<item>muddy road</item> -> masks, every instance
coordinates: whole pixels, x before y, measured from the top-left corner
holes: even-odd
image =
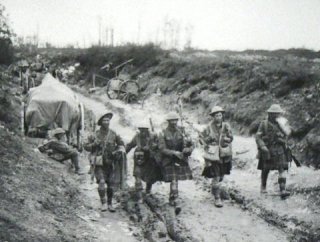
[[[118,208],[116,215],[108,213],[100,213],[98,207],[99,201],[96,189],[96,184],[91,184],[88,178],[82,185],[83,192],[87,194],[100,227],[106,222],[111,227],[115,224],[113,231],[126,233],[137,240],[156,241],[166,241],[170,240],[183,241],[288,241],[292,239],[288,237],[286,231],[269,223],[250,209],[244,209],[244,206],[231,199],[225,200],[224,207],[220,209],[215,207],[213,197],[209,191],[209,183],[199,175],[204,164],[201,155],[201,149],[196,148],[190,160],[190,165],[196,178],[192,181],[184,181],[179,183],[179,199],[182,206],[182,211],[177,217],[168,204],[169,184],[157,182],[153,187],[152,195],[144,198],[144,203],[140,206],[138,214],[133,195],[129,197],[125,211]],[[155,96],[145,100],[143,107],[139,104],[127,105],[117,100],[110,100],[103,94],[94,94],[89,98],[83,95],[78,95],[88,110],[92,110],[97,117],[107,111],[113,111],[115,114],[110,127],[117,131],[127,143],[133,136],[136,129],[135,125],[142,119],[152,118],[156,131],[160,131],[165,125],[164,117],[168,110],[159,97]],[[236,137],[234,146],[236,155],[235,159],[241,160],[245,166],[252,166],[247,164],[256,151],[254,140],[249,138]],[[128,176],[128,184],[133,190],[134,179],[132,175],[133,163],[131,151],[128,156],[129,171]],[[235,167],[236,174],[226,178],[224,186],[228,187],[234,185],[237,179],[246,175],[239,173]],[[256,176],[251,183],[256,185],[260,183]],[[139,214],[143,215],[141,220],[137,219]],[[121,207],[121,203],[115,206]],[[279,198],[274,198],[281,202]],[[257,197],[259,195],[256,189]],[[126,218],[130,217],[131,221]]]

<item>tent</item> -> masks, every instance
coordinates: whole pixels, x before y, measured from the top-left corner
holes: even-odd
[[[81,104],[73,91],[50,74],[46,74],[43,79],[41,84],[37,87],[30,89],[27,96],[25,112],[25,123],[27,134],[33,136],[61,126],[66,131],[68,136],[73,139],[81,125],[81,120],[83,117]]]

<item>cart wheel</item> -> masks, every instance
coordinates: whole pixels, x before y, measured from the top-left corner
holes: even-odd
[[[127,103],[132,103],[137,101],[140,94],[140,88],[137,82],[128,80],[122,83],[121,87],[120,85],[119,95],[119,99]]]
[[[111,99],[117,99],[119,96],[120,87],[124,81],[121,79],[113,79],[109,80],[109,81],[107,85],[107,96]]]

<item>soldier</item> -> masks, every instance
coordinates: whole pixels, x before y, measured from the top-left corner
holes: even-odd
[[[157,136],[149,131],[149,127],[144,122],[138,126],[139,130],[130,142],[126,146],[126,152],[128,153],[132,148],[136,147],[134,154],[134,169],[133,174],[135,178],[135,188],[139,199],[139,203],[143,202],[142,201],[142,189],[143,191],[142,181],[146,182],[146,193],[150,194],[153,182],[154,183],[161,180],[161,171],[156,158],[158,152],[158,145]]]
[[[163,130],[159,138],[159,147],[163,157],[162,156],[161,166],[165,182],[171,182],[170,187],[169,204],[172,206],[177,206],[178,190],[178,180],[188,180],[192,179],[192,173],[188,163],[188,158],[191,154],[194,148],[192,143],[185,135],[182,129],[177,126],[178,121],[179,117],[176,113],[172,112],[167,115],[168,124],[167,128]]]
[[[262,121],[259,126],[256,136],[256,141],[258,148],[258,159],[259,157],[258,169],[261,170],[261,193],[267,193],[266,187],[268,175],[270,170],[278,170],[279,174],[278,180],[280,191],[280,195],[283,200],[290,195],[286,190],[286,181],[285,170],[288,170],[288,165],[289,161],[286,153],[287,139],[291,132],[286,132],[281,129],[281,126],[278,121],[281,116],[284,112],[281,107],[277,104],[273,104],[267,111],[268,115],[267,119]]]
[[[39,151],[44,152],[50,150],[49,155],[50,156],[54,158],[56,154],[60,155],[58,160],[62,162],[66,160],[71,159],[72,163],[75,168],[75,173],[80,175],[83,171],[80,171],[79,162],[79,155],[78,151],[70,146],[64,141],[65,131],[65,130],[61,128],[56,128],[58,129],[53,130],[52,135],[53,137],[46,143],[42,146],[39,147]]]
[[[224,121],[224,110],[218,106],[214,106],[209,114],[213,119],[202,133],[200,142],[204,145],[204,151],[205,167],[203,171],[202,175],[208,178],[212,178],[212,186],[211,191],[215,198],[215,206],[220,208],[224,206],[221,200],[221,191],[220,184],[224,177],[224,175],[229,175],[232,168],[232,151],[231,142],[233,141],[233,137],[230,125]]]
[[[98,191],[102,205],[101,208],[102,211],[106,211],[107,209],[111,212],[116,212],[112,205],[112,201],[114,190],[120,186],[122,181],[121,179],[123,175],[121,172],[123,169],[123,165],[124,160],[122,160],[125,154],[124,143],[119,135],[109,128],[110,122],[113,116],[113,114],[109,112],[100,117],[97,123],[101,128],[97,130],[93,136],[88,137],[88,142],[84,146],[85,150],[91,152],[95,157],[95,170],[94,170],[97,183],[98,183]],[[107,191],[105,188],[105,184],[107,184]],[[106,199],[106,192],[107,194],[107,202]]]

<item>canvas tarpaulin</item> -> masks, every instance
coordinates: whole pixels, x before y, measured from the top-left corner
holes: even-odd
[[[30,89],[27,97],[26,110],[25,115],[28,132],[35,131],[39,129],[52,129],[58,127],[60,127],[73,134],[77,129],[79,125],[81,117],[79,107],[79,102],[77,97],[73,91],[50,74],[46,74],[42,81],[41,85],[35,88]]]

